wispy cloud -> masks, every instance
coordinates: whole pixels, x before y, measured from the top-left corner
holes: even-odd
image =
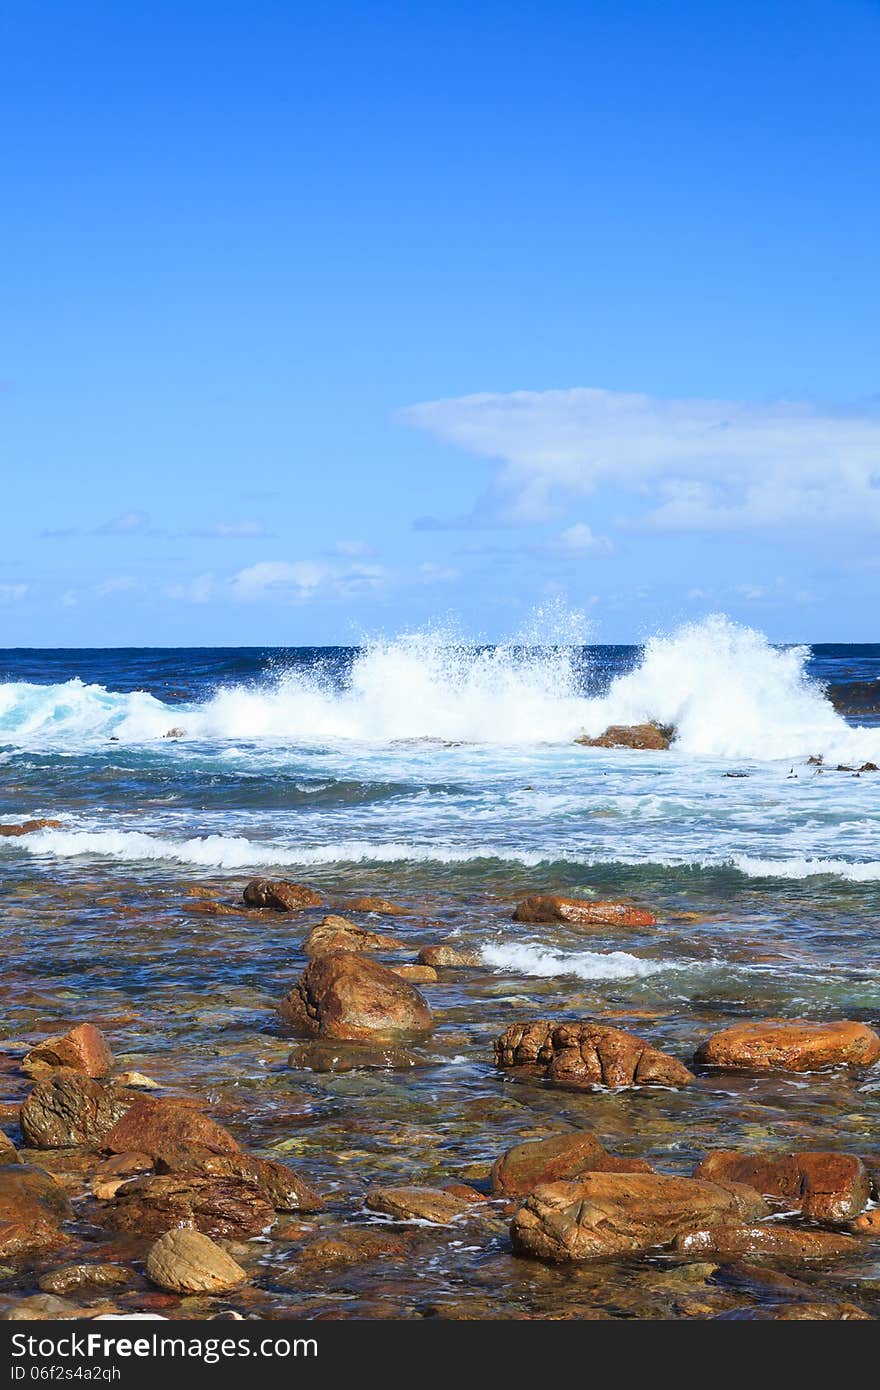
[[[0,604],[6,605],[22,601],[27,597],[29,590],[29,585],[26,583],[15,582],[13,583],[0,583]]]
[[[328,596],[346,597],[379,587],[385,579],[385,571],[381,566],[361,564],[344,567],[331,565],[309,560],[294,561],[264,561],[241,570],[231,580],[228,587],[232,597],[239,600],[250,601],[272,598],[293,602],[304,602],[322,593]]]
[[[216,586],[213,574],[209,573],[204,573],[184,582],[170,585],[165,590],[166,597],[182,602],[200,604],[209,602],[216,595]]]
[[[195,537],[225,539],[244,539],[267,538],[271,535],[264,522],[257,520],[241,520],[230,522],[218,522],[210,527],[194,529],[189,533]]]
[[[95,587],[95,594],[101,598],[111,597],[122,594],[128,594],[140,590],[143,586],[141,582],[131,575],[117,575],[104,581]]]
[[[95,530],[95,534],[107,536],[114,535],[130,535],[144,532],[147,528],[149,521],[149,515],[142,511],[132,510],[121,514],[98,526]]]
[[[790,401],[759,403],[691,399],[665,401],[638,394],[579,387],[571,390],[478,395],[423,403],[399,412],[400,421],[499,464],[491,489],[477,503],[470,517],[445,525],[484,524],[488,516],[506,525],[546,522],[573,501],[604,488],[630,493],[632,501],[619,519],[624,524],[671,530],[705,530],[880,523],[880,409],[877,402],[837,409]]]
[[[609,552],[612,548],[612,544],[609,538],[595,534],[587,523],[579,522],[566,528],[550,542],[550,548],[562,552],[572,554],[582,554],[589,551],[598,552]]]

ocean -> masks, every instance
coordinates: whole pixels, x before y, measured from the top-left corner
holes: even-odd
[[[330,1198],[330,1209],[365,1221],[363,1194],[378,1183],[478,1181],[506,1146],[572,1126],[593,1128],[615,1153],[646,1158],[663,1172],[689,1173],[710,1148],[832,1148],[876,1156],[880,1074],[702,1076],[688,1091],[570,1093],[503,1075],[492,1066],[492,1041],[510,1022],[531,1017],[609,1020],[687,1061],[710,1031],[745,1018],[880,1019],[880,772],[858,770],[880,760],[880,645],[773,646],[759,633],[719,617],[634,646],[470,646],[427,631],[356,648],[31,650],[0,651],[0,823],[50,817],[61,826],[0,841],[6,1103],[24,1094],[16,1060],[32,1040],[85,1018],[103,1027],[118,1057],[177,1093],[199,1095],[250,1149],[292,1162]],[[332,907],[362,893],[393,899],[405,915],[369,924],[419,947],[442,939],[478,952],[484,966],[424,987],[438,1023],[418,1070],[323,1073],[287,1065],[292,1040],[274,1005],[302,971],[301,936],[322,913],[262,918],[193,912],[200,892],[234,905],[254,875],[290,878],[314,886]],[[661,1315],[671,1296],[651,1261],[571,1278],[513,1259],[502,1227],[479,1241],[449,1231],[386,1267],[379,1287],[371,1267],[292,1274],[304,1233],[259,1247],[249,1309],[270,1315],[427,1316]],[[510,919],[518,899],[545,892],[627,899],[656,913],[655,927],[584,933],[564,924],[520,925]],[[860,1255],[797,1274],[824,1297],[857,1296],[877,1310],[880,1258],[869,1244]],[[755,1270],[698,1288],[714,1315],[736,1315],[781,1297]],[[669,751],[584,747],[575,738],[649,720],[677,729]],[[0,1270],[0,1303],[21,1295],[29,1274]]]

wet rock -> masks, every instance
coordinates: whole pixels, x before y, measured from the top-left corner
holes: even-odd
[[[540,1184],[571,1179],[587,1172],[624,1172],[651,1173],[651,1167],[645,1160],[620,1158],[608,1154],[603,1145],[590,1133],[582,1131],[519,1144],[509,1150],[497,1160],[492,1170],[492,1191],[500,1195],[525,1195]]]
[[[568,898],[556,895],[537,895],[529,898],[518,904],[513,914],[513,921],[534,924],[561,923],[579,927],[591,927],[612,926],[630,928],[648,927],[656,924],[657,919],[652,912],[623,903],[607,901],[591,901],[578,898]]]
[[[41,1293],[19,1300],[2,1314],[2,1320],[45,1320],[66,1319],[80,1316],[82,1311],[77,1305],[49,1294]]]
[[[614,1087],[656,1085],[679,1087],[688,1085],[695,1077],[676,1059],[650,1046],[637,1037],[617,1029],[593,1023],[567,1023],[558,1025],[546,1020],[536,1020],[529,1023],[511,1025],[493,1044],[496,1065],[500,1067],[529,1067],[561,1085]]]
[[[38,1281],[38,1287],[44,1292],[62,1297],[81,1292],[89,1294],[97,1290],[117,1289],[128,1286],[137,1278],[131,1269],[117,1264],[82,1264],[67,1265],[44,1274]]]
[[[244,901],[249,907],[266,908],[279,912],[297,912],[314,907],[320,907],[323,902],[321,895],[304,885],[280,880],[257,879],[250,882],[245,888],[243,894]]]
[[[217,1294],[230,1291],[246,1282],[247,1274],[230,1255],[207,1236],[195,1230],[184,1228],[169,1230],[156,1241],[147,1255],[146,1272],[151,1281],[159,1287],[180,1294],[208,1293]]]
[[[826,1303],[810,1302],[796,1302],[780,1305],[768,1310],[768,1315],[775,1320],[873,1320],[870,1315],[851,1303],[833,1302]]]
[[[239,1153],[239,1145],[225,1129],[205,1114],[182,1101],[169,1099],[157,1100],[146,1095],[129,1099],[127,1111],[104,1137],[103,1147],[115,1153],[136,1152],[150,1155],[154,1158],[188,1148],[198,1148],[221,1154]]]
[[[5,1165],[11,1163],[15,1163],[20,1162],[19,1154],[13,1142],[4,1132],[0,1131],[0,1164]]]
[[[716,1184],[697,1179],[654,1174],[589,1173],[576,1181],[540,1185],[527,1199],[514,1218],[510,1231],[515,1251],[554,1263],[638,1253],[672,1244],[677,1237],[699,1226],[709,1229],[726,1222],[751,1218],[765,1213],[767,1209],[761,1198],[750,1189]]]
[[[575,743],[590,747],[611,748],[624,747],[639,750],[668,750],[676,732],[675,727],[649,722],[644,724],[629,726],[609,726],[602,735],[592,738],[584,735],[574,739]]]
[[[776,1198],[800,1210],[806,1218],[819,1222],[840,1223],[856,1218],[867,1205],[871,1191],[870,1176],[863,1162],[856,1156],[827,1152],[795,1152],[778,1156],[741,1154],[735,1151],[720,1151],[708,1155],[696,1169],[694,1176],[711,1180],[741,1183],[754,1188],[766,1197]]]
[[[37,1083],[21,1107],[20,1120],[22,1131],[29,1146],[42,1149],[74,1147],[98,1147],[134,1101],[131,1094],[75,1071],[59,1069]]]
[[[866,1236],[880,1237],[880,1208],[874,1208],[869,1211],[864,1212],[853,1221],[851,1229],[854,1233]]]
[[[880,1058],[880,1038],[872,1029],[861,1023],[846,1021],[826,1023],[769,1021],[761,1023],[740,1023],[714,1034],[700,1045],[695,1055],[695,1061],[702,1065],[728,1069],[810,1071],[843,1065],[868,1066]]]
[[[173,1157],[156,1159],[156,1173],[188,1174],[241,1182],[275,1210],[281,1212],[316,1212],[324,1207],[323,1199],[310,1185],[285,1164],[245,1154],[222,1154],[193,1150],[177,1152]]]
[[[105,1212],[105,1221],[113,1230],[158,1235],[174,1226],[189,1225],[206,1234],[223,1237],[253,1236],[261,1233],[274,1222],[274,1209],[258,1193],[254,1184],[236,1180],[184,1174],[168,1174],[135,1178],[121,1187]]]
[[[337,952],[315,957],[281,1005],[281,1013],[303,1034],[346,1041],[425,1034],[433,1028],[432,1014],[422,995],[411,985],[385,966],[367,957],[351,952]]]
[[[323,1235],[305,1245],[297,1254],[297,1267],[302,1266],[309,1268],[332,1268],[370,1262],[404,1259],[412,1253],[412,1235],[392,1232],[374,1226],[353,1226],[334,1234]]]
[[[28,1075],[39,1078],[58,1068],[67,1068],[93,1078],[104,1077],[113,1066],[112,1054],[104,1036],[101,1031],[89,1023],[84,1023],[61,1035],[50,1037],[31,1049],[22,1061],[22,1070]]]
[[[375,1189],[369,1192],[365,1200],[368,1209],[387,1215],[396,1221],[417,1221],[441,1225],[447,1225],[473,1213],[475,1203],[443,1189],[413,1186]]]
[[[108,1200],[113,1197],[121,1186],[131,1178],[152,1171],[154,1162],[152,1157],[143,1153],[127,1152],[113,1156],[99,1164],[95,1169],[91,1178],[91,1192],[97,1199]]]
[[[0,837],[19,837],[47,829],[61,829],[63,823],[56,819],[33,819],[17,824],[0,824]]]
[[[160,1089],[160,1084],[151,1078],[138,1071],[125,1071],[118,1074],[115,1078],[115,1084],[132,1089],[152,1090]]]
[[[406,949],[406,943],[396,938],[371,931],[350,922],[344,917],[330,914],[310,929],[302,944],[303,951],[309,958],[335,951],[367,952]]]
[[[407,915],[405,909],[381,897],[369,896],[362,896],[348,903],[347,910],[357,912],[396,916]]]
[[[743,1255],[765,1254],[795,1260],[838,1258],[858,1252],[858,1242],[854,1236],[807,1227],[786,1226],[776,1222],[763,1222],[756,1224],[720,1223],[710,1229],[697,1227],[680,1235],[675,1242],[676,1251],[689,1255],[708,1253],[727,1258]]]
[[[440,943],[422,948],[417,957],[419,964],[435,969],[469,969],[483,967],[482,957],[478,951],[470,949],[462,949],[446,943]]]
[[[391,967],[394,973],[406,980],[419,984],[437,983],[439,979],[437,971],[433,966],[418,964],[404,964]]]
[[[422,1067],[430,1065],[426,1059],[399,1045],[390,1044],[347,1043],[312,1041],[296,1045],[289,1054],[288,1063],[294,1069],[310,1070],[319,1073],[338,1073],[357,1070],[384,1070],[407,1071],[414,1067]]]
[[[59,1224],[73,1213],[65,1191],[51,1175],[38,1168],[16,1163],[0,1168],[0,1257],[11,1258],[45,1252],[63,1245],[66,1239]]]

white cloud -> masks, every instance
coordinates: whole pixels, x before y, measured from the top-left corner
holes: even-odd
[[[335,543],[334,549],[338,554],[351,557],[364,556],[368,556],[372,554],[372,548],[369,543],[363,540],[340,540]]]
[[[422,583],[433,583],[454,582],[461,577],[461,571],[454,567],[441,565],[431,562],[424,562],[419,566],[418,573]]]
[[[140,533],[146,529],[150,518],[146,512],[133,510],[122,514],[104,523],[96,529],[96,534],[103,535],[123,535]]]
[[[183,583],[173,584],[166,589],[166,596],[179,601],[198,604],[208,602],[214,596],[215,588],[213,574],[205,573]]]
[[[210,527],[202,529],[194,529],[190,534],[204,538],[234,539],[239,538],[265,538],[268,534],[267,529],[264,523],[258,520],[242,520],[231,522],[219,522]]]
[[[6,605],[21,601],[25,599],[29,591],[29,585],[25,583],[0,583],[0,604]]]
[[[120,575],[111,578],[96,586],[95,592],[98,597],[111,597],[118,594],[130,593],[142,588],[141,582],[129,575]]]
[[[551,543],[552,548],[573,553],[583,553],[591,550],[598,551],[607,551],[612,548],[610,540],[603,536],[596,536],[586,523],[580,522],[572,525],[563,530]]]
[[[608,487],[630,493],[635,503],[620,520],[659,529],[713,530],[798,524],[880,523],[880,409],[876,403],[844,411],[785,400],[768,404],[697,399],[665,401],[638,394],[581,388],[569,390],[478,395],[424,403],[400,411],[398,419],[477,455],[499,461],[491,492],[478,503],[472,517],[515,524],[545,521],[558,514],[563,503]]]
[[[250,601],[274,597],[294,602],[307,600],[321,593],[337,597],[347,597],[379,586],[385,578],[385,572],[380,566],[359,564],[343,568],[311,561],[263,561],[240,571],[231,579],[229,587],[233,597],[240,600]]]

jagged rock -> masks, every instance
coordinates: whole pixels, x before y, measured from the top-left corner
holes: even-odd
[[[170,1157],[159,1157],[156,1162],[157,1174],[193,1175],[238,1181],[255,1191],[258,1196],[275,1210],[281,1212],[316,1212],[323,1208],[323,1200],[313,1188],[284,1163],[240,1153],[222,1154],[192,1149],[181,1151]]]
[[[236,1179],[227,1179],[187,1174],[166,1174],[136,1178],[122,1186],[106,1209],[105,1220],[112,1229],[140,1234],[161,1234],[172,1226],[189,1225],[206,1234],[223,1237],[256,1236],[273,1224],[275,1217],[273,1207],[259,1195],[255,1184]]]
[[[500,1067],[529,1067],[559,1084],[574,1086],[604,1086],[613,1087],[655,1085],[682,1087],[691,1083],[695,1078],[680,1061],[648,1045],[634,1035],[603,1025],[584,1022],[558,1024],[545,1020],[536,1020],[528,1023],[511,1025],[494,1043],[495,1064]]]
[[[671,1245],[677,1237],[693,1230],[766,1214],[766,1204],[750,1189],[658,1174],[589,1173],[577,1180],[541,1185],[529,1196],[514,1218],[510,1232],[516,1252],[553,1262],[594,1259],[636,1253]]]
[[[183,1228],[169,1230],[154,1243],[147,1256],[146,1273],[153,1283],[174,1293],[184,1294],[228,1292],[246,1282],[247,1274],[230,1255],[207,1236],[195,1230]]]
[[[109,1072],[113,1064],[113,1057],[104,1035],[90,1023],[84,1023],[72,1029],[66,1034],[47,1038],[29,1051],[22,1062],[22,1070],[31,1077],[39,1078],[58,1068],[67,1068],[93,1078],[103,1077]]]
[[[634,907],[628,904],[608,901],[591,901],[578,898],[568,898],[556,895],[535,895],[518,904],[513,914],[513,921],[532,924],[563,923],[571,926],[587,928],[607,926],[634,928],[648,927],[656,924],[657,918],[648,910]]]
[[[19,837],[47,829],[61,829],[63,824],[60,820],[43,818],[30,820],[17,824],[0,824],[0,837]]]
[[[677,730],[673,727],[650,722],[631,726],[610,726],[598,737],[581,736],[575,739],[575,743],[591,747],[611,748],[624,747],[639,750],[668,750]]]
[[[499,1157],[492,1169],[492,1191],[500,1195],[525,1195],[542,1183],[573,1179],[587,1172],[622,1172],[649,1173],[654,1171],[645,1160],[616,1157],[608,1153],[598,1139],[588,1132],[579,1131],[517,1145]]]
[[[245,888],[243,894],[244,901],[249,907],[266,908],[280,912],[297,912],[314,907],[320,907],[323,902],[322,896],[305,885],[279,880],[258,879],[250,882]]]
[[[771,1020],[767,1022],[736,1024],[711,1036],[697,1050],[694,1059],[698,1064],[726,1069],[811,1071],[842,1065],[867,1066],[880,1059],[880,1036],[865,1024],[848,1021],[822,1023]]]
[[[55,1071],[37,1083],[21,1107],[20,1116],[21,1128],[28,1146],[45,1149],[88,1146],[99,1147],[112,1129],[133,1103],[134,1097],[130,1093],[74,1071],[66,1069]]]
[[[281,1004],[282,1014],[303,1034],[346,1041],[394,1038],[427,1033],[434,1027],[431,1012],[421,993],[387,967],[367,957],[352,952],[337,952],[316,957]]]
[[[860,1158],[850,1155],[827,1152],[796,1152],[780,1155],[748,1155],[733,1151],[718,1151],[707,1156],[696,1169],[694,1176],[711,1180],[741,1183],[754,1188],[766,1197],[784,1200],[787,1206],[797,1207],[810,1220],[827,1223],[841,1223],[857,1217],[867,1205],[871,1191],[870,1175]]]
[[[357,952],[407,950],[406,943],[394,937],[374,932],[350,922],[344,917],[330,914],[310,929],[302,944],[302,949],[305,955],[312,957],[340,950]]]

